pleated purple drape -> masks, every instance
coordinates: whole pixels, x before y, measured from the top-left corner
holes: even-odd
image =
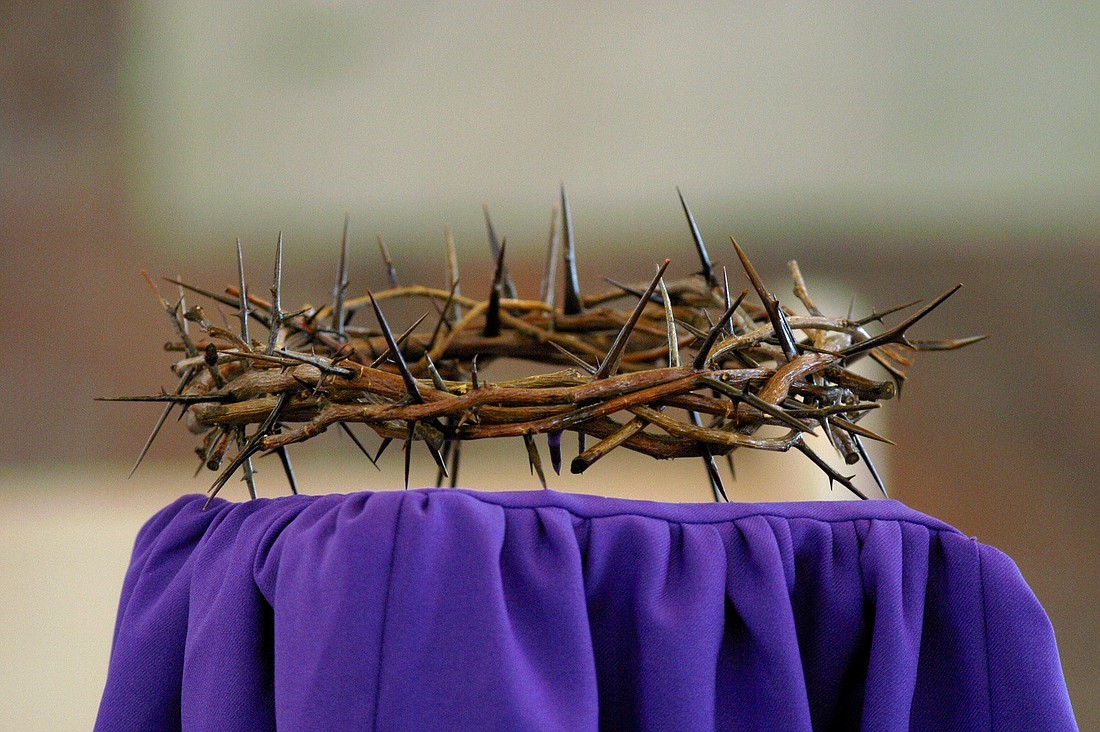
[[[98,730],[597,730],[810,730],[1055,730],[1076,729],[1049,620],[1009,557],[895,501],[765,504],[665,504],[540,491],[499,493],[430,489],[264,499],[238,504],[187,495],[161,511],[140,531],[122,593],[108,677],[97,722]]]

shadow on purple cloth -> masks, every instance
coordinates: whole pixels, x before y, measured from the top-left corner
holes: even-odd
[[[582,730],[615,729],[666,730],[1055,730],[1076,729],[1049,620],[1009,557],[895,501],[765,504],[664,504],[542,491],[502,493],[424,490],[262,499],[239,504],[187,495],[161,511],[140,530],[123,590],[97,730]]]

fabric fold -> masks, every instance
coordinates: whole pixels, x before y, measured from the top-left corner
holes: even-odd
[[[108,676],[96,729],[387,730],[462,729],[526,730],[667,729],[1075,729],[1050,623],[1009,558],[893,501],[768,504],[664,504],[542,491],[505,493],[428,489],[266,499],[240,504],[187,496],[158,512],[139,533],[123,589]]]

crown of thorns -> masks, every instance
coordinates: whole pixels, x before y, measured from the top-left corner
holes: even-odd
[[[761,304],[747,302],[748,289],[733,295],[723,269],[719,277],[682,193],[679,197],[702,269],[697,274],[665,284],[666,258],[648,284],[633,286],[609,280],[612,290],[587,297],[580,294],[569,200],[562,186],[560,207],[554,206],[539,298],[521,299],[505,265],[506,242],[498,237],[485,207],[489,246],[495,265],[490,292],[484,301],[462,295],[454,241],[446,229],[447,287],[401,284],[384,242],[377,240],[390,287],[358,298],[348,298],[348,223],[346,217],[331,305],[284,311],[281,297],[283,242],[279,235],[269,302],[251,293],[246,285],[241,244],[237,241],[238,283],[218,294],[166,277],[179,288],[179,300],[169,303],[145,275],[169,319],[176,339],[165,347],[184,355],[171,367],[180,380],[172,393],[106,399],[167,403],[134,466],[135,471],[173,408],[183,409],[190,429],[204,438],[196,450],[203,466],[220,473],[208,491],[212,499],[239,470],[255,498],[254,455],[275,452],[280,458],[293,493],[299,492],[287,448],[335,427],[344,431],[375,466],[393,440],[405,441],[405,483],[408,487],[412,442],[422,440],[438,467],[437,483],[456,484],[463,441],[490,438],[521,437],[533,472],[547,486],[535,435],[544,434],[553,470],[561,472],[563,431],[578,433],[578,447],[569,469],[578,474],[620,446],[658,458],[702,458],[717,501],[728,500],[715,457],[729,459],[736,448],[802,452],[828,476],[862,499],[869,496],[812,450],[803,436],[823,431],[848,466],[863,462],[883,496],[886,489],[862,440],[889,441],[859,423],[865,415],[901,390],[911,351],[952,350],[983,339],[914,340],[907,331],[957,291],[957,284],[895,325],[872,335],[868,327],[889,315],[923,304],[919,300],[861,317],[823,315],[811,297],[795,260],[788,263],[803,315],[785,307],[765,285],[740,244],[730,241]],[[430,311],[396,336],[380,304],[395,297],[425,300],[436,311],[433,326],[419,331]],[[479,367],[504,356],[558,368],[552,371],[494,384],[479,378]],[[208,323],[201,306],[186,306],[184,289],[237,309],[239,331]],[[849,370],[852,363],[867,356],[884,368],[888,380],[876,381]],[[382,438],[373,454],[351,428],[364,423]],[[377,327],[352,326],[353,315],[371,309]],[[252,337],[253,321],[267,329],[265,341]],[[630,309],[616,309],[610,304],[625,298],[637,300]],[[188,324],[197,324],[201,338],[192,337]],[[557,280],[564,281],[559,305]],[[231,447],[236,454],[223,466]]]

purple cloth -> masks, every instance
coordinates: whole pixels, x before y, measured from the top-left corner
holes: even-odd
[[[787,730],[1055,730],[1076,729],[1049,620],[1009,557],[895,501],[765,504],[667,504],[545,492],[487,493],[439,489],[264,499],[238,504],[216,500],[203,512],[204,496],[184,496],[153,517],[140,532],[123,590],[97,730],[597,730]]]

